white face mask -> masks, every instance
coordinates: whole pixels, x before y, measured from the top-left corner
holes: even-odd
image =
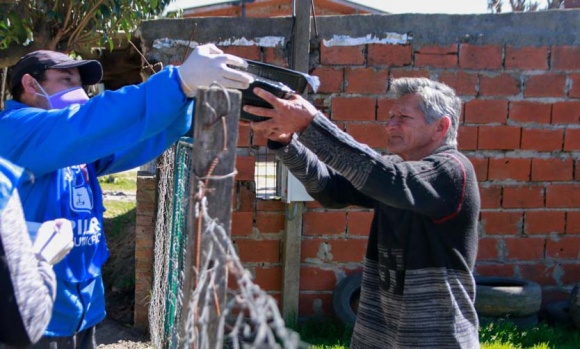
[[[35,94],[43,97],[47,99],[50,109],[60,109],[64,108],[73,104],[83,104],[89,100],[88,96],[82,87],[75,87],[61,91],[49,96],[39,83],[35,80],[42,93],[37,93]]]

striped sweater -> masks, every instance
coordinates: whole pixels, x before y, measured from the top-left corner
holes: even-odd
[[[472,274],[477,252],[477,225],[480,203],[476,177],[471,162],[453,146],[443,146],[421,161],[404,161],[396,156],[383,156],[341,131],[319,112],[308,129],[286,146],[273,142],[268,143],[279,158],[304,185],[309,194],[326,207],[339,208],[351,205],[374,208],[374,215],[364,261],[363,278],[356,322],[350,348],[479,348],[478,321],[474,306],[475,294],[475,282]]]

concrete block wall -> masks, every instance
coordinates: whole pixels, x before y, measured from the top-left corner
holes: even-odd
[[[571,10],[536,13],[466,16],[422,15],[319,17],[317,32],[310,41],[310,74],[319,76],[322,83],[317,93],[309,95],[310,100],[343,130],[380,151],[386,152],[385,124],[392,99],[388,92],[390,78],[420,76],[444,82],[454,88],[465,103],[459,133],[459,147],[473,162],[479,179],[482,202],[479,251],[476,272],[483,275],[521,277],[539,282],[543,287],[545,302],[565,297],[573,285],[580,282],[580,46],[578,39],[580,12]],[[355,207],[342,210],[327,210],[315,202],[308,202],[303,216],[300,279],[300,315],[332,314],[332,291],[343,277],[361,268],[372,212]],[[265,145],[265,139],[251,133],[248,127],[241,126],[238,143],[237,177],[231,233],[241,257],[262,287],[275,296],[280,297],[282,271],[281,256],[286,207],[283,202],[256,200],[253,181],[254,161],[251,149]],[[288,66],[290,31],[287,19],[265,19],[212,18],[191,20],[197,23],[199,42],[213,42],[229,53],[282,66]],[[155,22],[143,25],[141,36],[149,55],[163,59],[177,55],[174,48],[153,47],[154,40],[160,37],[184,39],[184,23]],[[260,45],[258,38],[273,35],[285,38],[284,44],[273,47]],[[406,34],[408,39],[389,44],[375,39],[387,37],[386,33]],[[334,38],[340,35],[352,38],[335,44]],[[219,34],[203,29],[205,24],[209,28],[222,28]],[[256,40],[233,40],[242,37]]]

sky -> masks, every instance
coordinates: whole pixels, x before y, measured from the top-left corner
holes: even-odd
[[[350,0],[350,1],[391,13],[436,13],[459,14],[466,14],[489,13],[487,9],[487,0]],[[169,5],[167,10],[172,10],[177,7],[193,4],[204,4],[219,1],[228,1],[226,0],[176,0]],[[540,3],[540,7],[545,7],[546,0],[536,0]],[[506,0],[505,3],[509,2]]]

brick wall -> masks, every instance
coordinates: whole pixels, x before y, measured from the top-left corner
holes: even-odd
[[[473,162],[479,179],[482,202],[480,222],[480,244],[476,270],[478,274],[522,277],[539,282],[543,287],[545,301],[564,297],[574,283],[580,282],[580,77],[580,47],[574,38],[542,34],[547,22],[565,27],[577,25],[580,15],[569,11],[555,11],[550,14],[515,14],[508,16],[436,16],[408,15],[402,19],[398,17],[351,16],[347,19],[329,18],[321,21],[320,37],[310,40],[310,73],[319,76],[322,83],[318,92],[308,97],[343,130],[380,151],[386,151],[385,126],[388,110],[393,101],[388,93],[390,78],[422,76],[444,82],[454,88],[465,103],[459,133],[459,147]],[[331,314],[332,290],[343,277],[361,268],[372,212],[353,207],[343,210],[326,210],[315,202],[308,202],[303,216],[300,281],[300,315]],[[264,289],[279,298],[281,288],[281,245],[283,240],[286,204],[276,201],[257,200],[253,187],[253,156],[242,156],[237,159],[238,178],[234,200],[232,235],[241,257]],[[333,33],[364,37],[365,32],[389,32],[394,27],[405,33],[405,27],[416,28],[414,39],[399,44],[373,43],[329,45]],[[262,47],[257,44],[231,45],[220,45],[226,52],[287,67],[289,53],[286,47]],[[251,154],[251,149],[265,144],[265,140],[252,134],[248,127],[241,126],[238,144],[240,154]],[[501,31],[497,37],[470,34],[469,40],[462,36],[467,27],[471,33]],[[427,18],[437,25],[444,23],[447,27],[422,29]],[[349,21],[345,29],[332,21]],[[433,38],[433,31],[442,35]]]

